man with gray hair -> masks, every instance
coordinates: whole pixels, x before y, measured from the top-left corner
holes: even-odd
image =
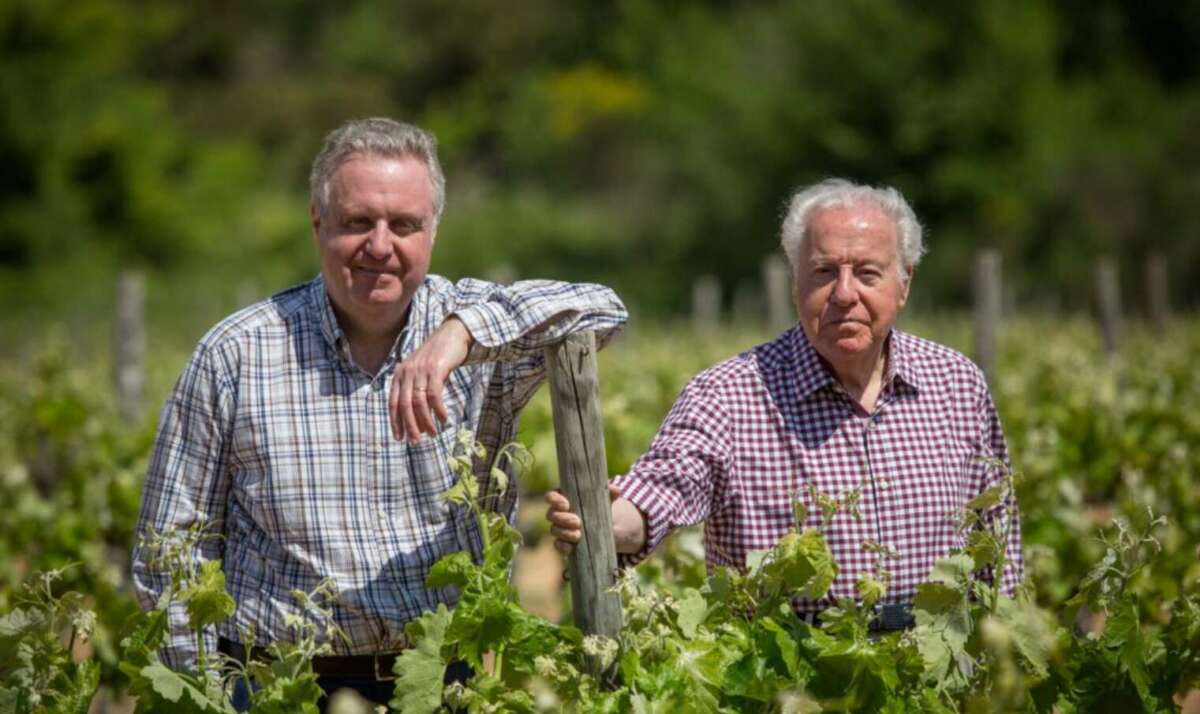
[[[332,579],[339,593],[332,606],[335,621],[348,638],[332,641],[334,655],[313,662],[323,691],[350,686],[378,704],[389,701],[393,654],[404,646],[405,622],[456,598],[452,589],[426,589],[429,567],[452,551],[481,552],[477,522],[439,497],[455,480],[447,459],[459,429],[471,429],[490,457],[475,464],[483,493],[489,493],[490,458],[516,434],[519,413],[546,374],[542,349],[575,331],[596,331],[602,345],[626,321],[626,311],[614,292],[602,286],[526,280],[507,287],[469,278],[453,283],[428,271],[446,190],[432,134],[388,118],[347,122],[328,136],[311,172],[311,226],[321,268],[318,277],[229,316],[203,337],[163,408],[143,494],[139,534],[203,525],[219,537],[202,541],[192,555],[197,562],[223,559],[228,591],[238,603],[234,617],[204,635],[204,647],[245,659],[241,633],[254,632],[256,648],[291,637],[288,616],[301,614],[291,592],[312,592],[323,579]],[[171,635],[162,657],[172,667],[192,666],[198,646],[181,606],[170,611]],[[134,549],[133,578],[141,606],[153,609],[171,576],[155,569],[146,548]],[[500,511],[513,517],[516,489],[510,487],[495,500]]]
[[[707,565],[745,569],[749,553],[769,548],[796,523],[792,502],[799,499],[808,505],[806,527],[819,525],[821,518],[812,490],[841,497],[858,489],[860,518],[844,513],[832,519],[825,536],[839,569],[827,597],[797,603],[797,611],[809,620],[844,597],[855,599],[860,576],[878,576],[878,557],[891,582],[872,627],[891,630],[912,625],[911,604],[917,585],[928,577],[935,562],[966,543],[950,515],[1003,476],[1008,450],[982,371],[960,353],[894,328],[923,249],[921,225],[900,192],[831,179],[795,192],[783,223],[780,241],[791,265],[799,324],[773,340],[708,369],[692,380],[674,405],[646,453],[610,487],[616,548],[626,566],[642,559],[674,528],[703,521]],[[579,542],[581,523],[562,494],[551,493],[548,516],[561,551]],[[1010,596],[1022,573],[1019,528],[1013,527],[1001,586]]]

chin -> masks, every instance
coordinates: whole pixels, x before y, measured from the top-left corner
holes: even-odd
[[[402,294],[401,290],[382,289],[372,286],[360,286],[351,286],[347,294],[354,303],[367,307],[379,307],[400,301]]]
[[[403,293],[399,291],[389,291],[385,292],[378,291],[370,293],[366,301],[369,304],[376,307],[384,307],[394,305],[400,303],[403,298]]]
[[[867,352],[871,346],[871,342],[856,342],[849,344],[839,342],[834,344],[834,350],[845,355],[859,355]]]
[[[870,334],[858,334],[847,337],[831,336],[821,341],[830,352],[847,356],[855,356],[869,351],[875,342]]]

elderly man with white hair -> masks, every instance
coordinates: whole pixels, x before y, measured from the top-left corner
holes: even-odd
[[[797,602],[798,611],[809,619],[841,598],[855,598],[855,581],[863,574],[875,574],[877,553],[887,551],[891,583],[875,626],[886,630],[912,625],[908,605],[935,562],[965,542],[950,515],[1003,476],[1007,453],[1004,436],[983,373],[957,351],[896,329],[895,322],[908,297],[914,270],[923,252],[922,227],[900,192],[832,178],[796,192],[782,226],[782,245],[791,265],[799,324],[776,338],[702,372],[681,393],[646,453],[611,486],[614,532],[622,562],[628,565],[645,558],[671,530],[703,521],[707,565],[745,568],[750,552],[769,548],[795,524],[792,500],[811,500],[811,489],[841,496],[861,486],[860,519],[844,513],[833,520],[825,535],[840,570],[826,598]],[[561,550],[568,550],[580,539],[580,521],[562,494],[552,493],[547,514]],[[1002,588],[1010,594],[1022,575],[1019,528],[1013,528]],[[817,525],[821,515],[811,502],[807,525]]]

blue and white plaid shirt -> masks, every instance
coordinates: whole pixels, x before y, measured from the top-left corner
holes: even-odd
[[[238,603],[235,616],[204,636],[207,651],[214,651],[218,635],[236,641],[252,626],[259,645],[290,638],[284,615],[298,613],[291,590],[311,591],[322,578],[333,577],[340,593],[333,612],[350,643],[334,642],[336,654],[388,653],[404,645],[403,624],[442,603],[454,604],[452,591],[426,589],[424,582],[430,566],[450,552],[481,549],[474,519],[438,498],[455,480],[446,458],[459,428],[471,428],[490,455],[516,435],[519,413],[545,376],[543,348],[576,331],[595,331],[602,345],[628,318],[624,307],[612,290],[598,285],[526,280],[507,287],[466,278],[456,284],[431,274],[413,298],[406,326],[377,375],[366,374],[354,364],[320,277],[227,317],[202,339],[165,404],[144,488],[138,534],[185,528],[202,521],[224,538],[207,540],[196,550],[196,560],[223,559],[228,591]],[[463,322],[475,339],[467,360],[446,382],[444,401],[451,418],[436,437],[425,436],[415,447],[391,437],[387,403],[394,366],[414,351],[452,314]],[[171,636],[162,654],[171,667],[186,667],[193,663],[197,646],[181,606],[174,605],[170,615]],[[134,548],[132,572],[141,607],[153,608],[169,582],[169,575],[151,570],[145,550]],[[512,519],[517,489],[511,487],[498,507]],[[481,463],[478,473],[484,485],[490,469]]]

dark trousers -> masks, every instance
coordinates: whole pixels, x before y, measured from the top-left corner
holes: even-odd
[[[353,690],[369,702],[386,706],[395,695],[395,680],[379,681],[372,677],[365,678],[353,677],[318,677],[318,685],[325,694],[318,703],[323,714],[328,711],[329,700],[336,691],[345,688]],[[452,661],[447,667],[444,679],[446,685],[456,682],[464,683],[473,676],[474,670],[464,661]]]
[[[379,681],[372,677],[319,676],[317,683],[325,695],[317,702],[322,713],[327,712],[331,696],[340,689],[351,689],[369,702],[386,706],[394,696],[394,680]],[[474,671],[466,662],[454,661],[447,666],[443,684],[458,682],[464,683],[473,676]],[[250,693],[245,684],[245,680],[238,679],[233,694],[232,702],[235,709],[240,712],[249,711]]]

